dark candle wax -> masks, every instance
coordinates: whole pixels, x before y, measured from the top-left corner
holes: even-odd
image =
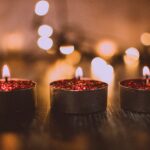
[[[130,80],[125,80],[121,82],[121,86],[122,85],[126,87],[135,89],[144,90],[150,90],[150,83],[148,86],[146,83],[146,79],[128,79]]]
[[[54,88],[56,88],[64,90],[70,90],[81,91],[96,90],[100,89],[104,87],[106,87],[107,84],[103,82],[99,81],[92,80],[88,79],[68,79],[66,80],[62,80],[56,81],[51,83],[51,86]]]
[[[0,91],[8,92],[11,91],[23,89],[29,89],[35,86],[35,83],[29,80],[23,80],[15,79],[11,79],[6,82],[5,80],[0,80]]]

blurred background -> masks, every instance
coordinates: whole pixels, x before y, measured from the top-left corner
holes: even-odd
[[[48,49],[60,46],[62,44],[75,44],[76,48],[89,50],[90,51],[95,50],[100,42],[104,40],[110,40],[120,51],[132,46],[139,47],[143,45],[149,45],[149,34],[145,34],[150,31],[150,14],[149,10],[150,8],[150,4],[149,0],[131,0],[133,1],[125,0],[117,0],[113,1],[109,0],[75,0],[61,0],[63,1],[55,0],[32,0],[23,1],[15,0],[11,1],[5,0],[1,0],[0,4],[1,9],[0,10],[1,24],[0,29],[0,44],[1,52],[9,51],[13,52],[18,51],[20,52],[25,51],[31,53],[38,53],[39,50],[38,47],[42,47]],[[47,40],[47,44],[45,43],[45,47],[39,44],[37,46],[37,41],[40,36],[44,34],[43,31],[47,32],[47,37],[51,36],[53,43]],[[41,30],[42,33],[38,34],[38,29],[44,24],[50,26],[50,28],[43,27]]]
[[[150,0],[113,0],[60,0],[25,0],[27,1],[14,0],[10,1],[6,0],[0,0],[0,68],[5,64],[8,64],[12,77],[25,78],[35,80],[38,84],[37,88],[38,94],[38,102],[41,115],[45,116],[49,109],[49,83],[55,80],[74,77],[75,70],[79,65],[83,68],[84,76],[103,81],[109,83],[108,105],[114,107],[119,108],[118,103],[114,102],[118,99],[118,82],[126,78],[138,77],[142,76],[142,69],[144,65],[150,65],[149,61],[150,49]]]

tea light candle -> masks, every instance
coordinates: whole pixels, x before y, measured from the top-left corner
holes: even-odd
[[[145,66],[143,69],[143,74],[145,78],[137,79],[133,79],[125,80],[121,82],[120,83],[120,96],[121,108],[127,111],[138,112],[146,113],[150,113],[150,84],[149,80],[150,73],[149,68]]]
[[[0,119],[13,120],[14,120],[15,117],[15,121],[20,120],[24,120],[28,119],[29,120],[33,118],[35,114],[35,107],[36,103],[35,90],[36,83],[32,81],[28,80],[18,79],[14,79],[10,78],[10,73],[7,65],[4,65],[2,75],[4,79],[0,79]]]
[[[107,100],[107,87],[108,87],[107,83],[106,83],[99,81],[83,78],[82,77],[83,73],[82,68],[79,67],[76,71],[76,77],[72,79],[67,79],[55,81],[51,83],[50,84],[50,90],[51,106],[52,110],[61,112],[65,113],[74,114],[82,114],[98,112],[103,112],[106,110]]]

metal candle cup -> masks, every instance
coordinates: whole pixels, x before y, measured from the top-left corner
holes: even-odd
[[[128,79],[130,80],[125,80],[121,82],[120,83],[120,96],[121,108],[126,111],[137,112],[146,113],[150,113],[150,85],[147,85],[146,83],[146,79]]]
[[[30,120],[34,118],[35,112],[36,101],[35,90],[36,83],[32,81],[28,80],[16,79],[10,79],[6,82],[5,80],[0,80],[0,118],[1,120],[5,120],[9,122],[9,120],[13,121],[24,120]]]
[[[50,83],[50,91],[51,105],[51,109],[57,111],[70,114],[84,114],[98,112],[103,112],[106,110],[107,102],[107,89],[108,85],[106,83],[99,81],[84,79],[70,79],[66,80],[61,80]]]

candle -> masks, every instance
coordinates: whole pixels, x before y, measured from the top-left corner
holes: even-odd
[[[103,112],[106,110],[107,100],[107,89],[108,85],[107,84],[103,82],[85,78],[82,78],[83,73],[82,68],[78,67],[76,71],[76,77],[72,79],[67,79],[55,81],[51,83],[50,84],[50,88],[51,106],[52,110],[53,110],[65,113],[74,114],[82,114],[98,112]]]
[[[20,121],[24,121],[26,120],[31,121],[33,118],[35,114],[35,103],[36,105],[35,89],[36,83],[32,81],[28,80],[18,79],[14,79],[10,78],[10,73],[7,65],[4,65],[2,74],[3,78],[4,79],[0,79],[0,119],[2,119],[8,122],[9,121],[16,121],[14,122]]]
[[[131,79],[125,80],[121,82],[120,83],[120,94],[121,108],[125,110],[135,112],[150,113],[150,88],[149,79],[150,73],[149,68],[145,66],[143,69],[143,72],[144,78],[138,79]]]

